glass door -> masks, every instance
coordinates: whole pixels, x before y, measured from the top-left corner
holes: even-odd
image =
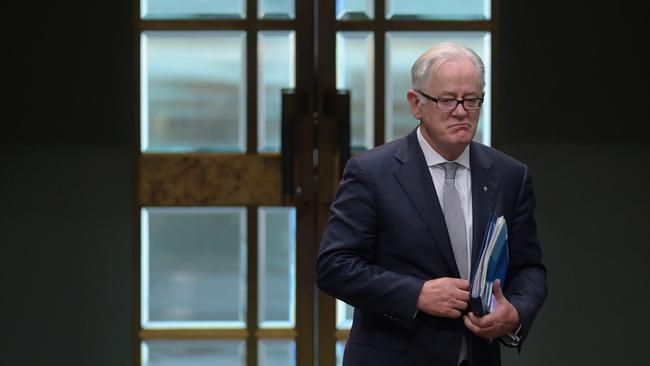
[[[282,88],[310,91],[313,83],[312,20],[313,7],[305,2],[260,0],[206,1],[142,0],[137,11],[136,63],[140,77],[139,99],[137,208],[140,228],[136,248],[137,267],[136,365],[313,365],[314,303],[313,260],[315,256],[313,134],[309,116],[310,105],[301,106],[302,115],[292,114],[294,125],[291,136],[282,137]],[[292,146],[291,156],[284,160],[280,153],[286,146]]]
[[[136,242],[137,308],[134,329],[137,342],[136,365],[339,365],[354,309],[319,292],[314,285],[314,263],[333,197],[347,157],[404,135],[415,127],[404,97],[410,82],[410,66],[420,53],[437,41],[453,41],[473,47],[483,57],[487,68],[486,101],[476,139],[490,144],[490,133],[493,41],[496,28],[494,1],[438,2],[434,8],[429,1],[367,0],[246,0],[220,1],[140,0],[134,21],[138,30],[134,53],[140,83],[136,86],[139,99],[137,186],[138,237]]]

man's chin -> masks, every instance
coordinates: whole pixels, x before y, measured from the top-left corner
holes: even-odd
[[[475,133],[475,131],[471,130],[461,130],[454,134],[454,136],[453,141],[454,139],[455,144],[460,145],[466,146],[467,145],[473,140]]]

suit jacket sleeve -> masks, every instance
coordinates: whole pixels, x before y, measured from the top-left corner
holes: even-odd
[[[546,281],[546,270],[541,261],[541,250],[537,235],[536,221],[534,217],[535,203],[532,181],[526,166],[523,175],[512,216],[509,221],[510,265],[504,293],[507,298],[518,311],[522,325],[521,340],[519,347],[523,343],[537,313],[545,300],[547,292]]]
[[[317,280],[319,288],[323,291],[354,306],[364,312],[374,313],[393,323],[408,327],[412,327],[418,299],[424,280],[392,271],[373,263],[379,224],[377,206],[373,191],[373,185],[382,183],[371,180],[366,174],[362,166],[362,160],[358,157],[353,157],[347,164],[338,192],[332,205],[330,218],[324,233],[317,261]]]

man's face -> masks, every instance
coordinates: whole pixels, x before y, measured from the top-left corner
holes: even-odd
[[[415,118],[421,121],[421,133],[433,148],[444,157],[451,160],[456,158],[471,141],[475,135],[480,114],[480,110],[467,110],[459,103],[454,110],[440,110],[433,101],[428,100],[412,88],[407,94],[410,108]],[[480,88],[479,73],[469,60],[451,60],[443,63],[436,70],[432,70],[427,87],[423,92],[435,98],[465,99],[483,97],[483,92]]]

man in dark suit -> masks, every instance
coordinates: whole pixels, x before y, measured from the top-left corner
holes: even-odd
[[[485,82],[483,62],[473,50],[450,43],[441,43],[426,51],[414,64],[412,70],[412,87],[407,94],[409,106],[420,126],[407,136],[350,159],[331,209],[331,216],[323,236],[317,263],[317,279],[320,289],[355,307],[353,322],[344,357],[345,366],[420,365],[500,365],[500,343],[520,348],[546,296],[546,271],[542,262],[534,215],[535,201],[531,178],[526,166],[502,153],[472,141],[476,131],[483,99]],[[488,220],[492,213],[504,216],[508,226],[509,266],[503,291],[497,281],[492,289],[497,303],[492,312],[480,318],[468,311],[469,280],[474,271]]]

